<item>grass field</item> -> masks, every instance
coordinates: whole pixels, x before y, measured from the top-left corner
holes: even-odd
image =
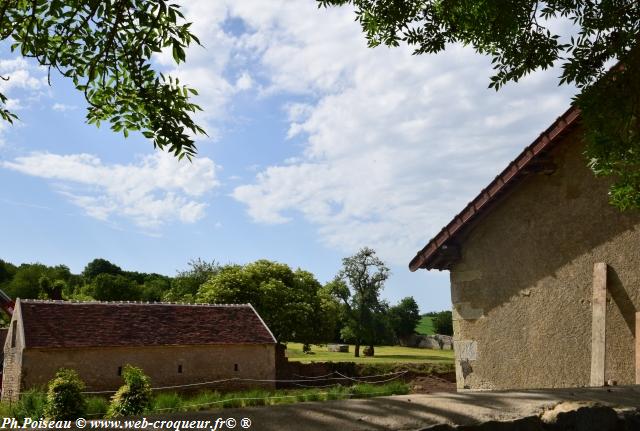
[[[435,332],[432,317],[426,316],[422,316],[420,322],[416,328],[416,332],[423,335],[431,335],[435,334]]]
[[[370,363],[416,363],[453,364],[453,350],[436,350],[394,346],[375,346],[375,357],[366,357],[362,356],[362,346],[361,349],[361,356],[358,358],[354,357],[354,345],[349,345],[349,353],[333,352],[328,352],[326,346],[312,346],[312,354],[304,354],[302,351],[302,344],[298,343],[287,343],[287,355],[290,360],[304,362],[351,362],[367,364]]]

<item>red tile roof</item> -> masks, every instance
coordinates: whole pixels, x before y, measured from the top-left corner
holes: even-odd
[[[514,160],[456,216],[433,238],[426,245],[410,262],[409,267],[412,272],[420,268],[431,269],[448,269],[448,261],[442,258],[443,252],[455,244],[458,237],[467,227],[481,215],[489,210],[496,198],[528,174],[528,169],[548,151],[561,141],[561,137],[578,124],[580,117],[580,112],[578,108],[572,107],[562,115]]]
[[[251,305],[193,305],[158,303],[78,302],[25,300],[19,300],[24,331],[26,348],[71,348],[94,347],[187,345],[236,344],[253,344],[276,343],[273,335]]]

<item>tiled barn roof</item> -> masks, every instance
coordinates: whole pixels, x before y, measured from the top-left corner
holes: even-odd
[[[524,149],[509,165],[433,238],[416,255],[410,262],[409,267],[412,272],[420,268],[441,270],[448,269],[451,262],[451,256],[457,254],[457,240],[461,233],[481,216],[492,208],[497,199],[526,176],[536,171],[549,150],[562,141],[562,137],[575,127],[580,121],[580,112],[578,108],[572,106],[561,116],[531,144]]]
[[[261,318],[251,305],[195,305],[160,303],[112,302],[83,302],[19,300],[25,338],[25,348],[57,348],[188,345],[234,344],[254,344],[275,343],[275,339]]]

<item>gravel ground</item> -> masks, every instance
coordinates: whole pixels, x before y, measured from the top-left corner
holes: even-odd
[[[238,409],[229,409],[167,415],[147,419],[180,420],[209,420],[213,422],[216,418],[233,419],[215,430],[244,429],[269,431],[398,430],[415,430],[437,424],[469,425],[493,420],[508,421],[539,414],[565,401],[581,401],[596,402],[619,408],[640,408],[640,386],[629,387],[565,389],[557,390],[453,393],[447,392],[324,402],[316,402]],[[252,423],[247,429],[247,418]]]

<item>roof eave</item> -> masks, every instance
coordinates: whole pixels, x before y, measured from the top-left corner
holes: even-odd
[[[452,263],[452,259],[437,259],[443,250],[452,244],[458,235],[484,212],[496,198],[519,179],[533,172],[548,169],[547,162],[541,164],[537,163],[542,155],[558,142],[559,138],[578,123],[580,118],[580,111],[578,107],[572,106],[563,114],[532,143],[528,146],[485,188],[457,215],[434,237],[416,255],[409,264],[409,269],[413,272],[421,268],[429,270],[434,269],[442,270],[448,269]]]

